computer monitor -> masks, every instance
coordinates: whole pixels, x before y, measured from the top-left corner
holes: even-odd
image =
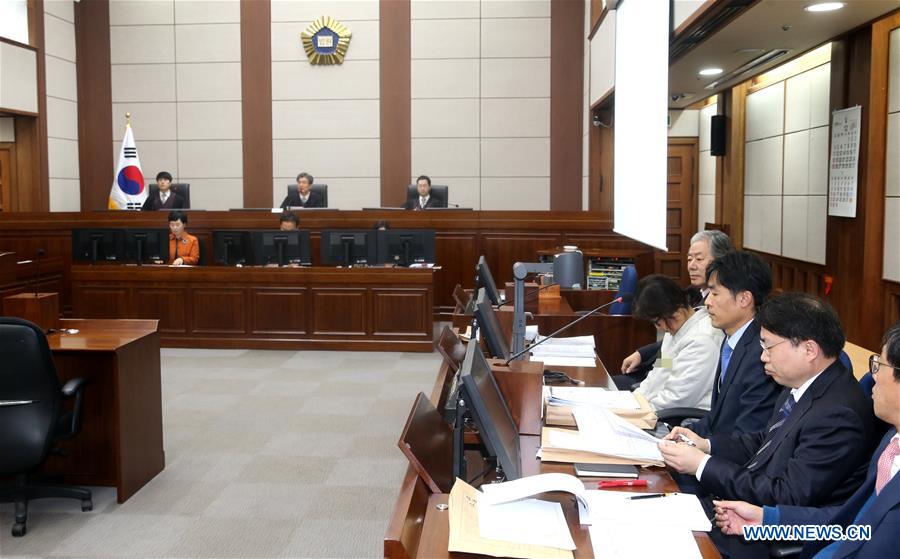
[[[401,266],[408,266],[415,263],[435,263],[435,230],[379,230],[377,234],[377,262],[383,264],[395,264]]]
[[[254,261],[255,265],[263,265],[276,264],[282,267],[291,264],[311,265],[310,237],[309,232],[297,230],[291,231],[274,231],[252,231]]]
[[[94,263],[98,261],[119,261],[124,260],[124,230],[120,229],[72,229],[72,249],[73,261]]]
[[[125,251],[127,260],[135,262],[140,265],[147,262],[167,261],[169,256],[169,229],[158,228],[154,229],[125,229]]]
[[[226,230],[222,231],[213,231],[214,250],[216,261],[225,265],[243,265],[251,262],[251,236],[249,231],[231,230]]]
[[[478,325],[481,336],[485,341],[490,355],[495,358],[506,359],[510,356],[509,343],[505,338],[498,319],[492,306],[488,301],[485,288],[479,289],[475,304],[474,315]]]
[[[336,265],[349,266],[363,264],[367,265],[377,263],[376,255],[375,230],[324,230],[321,234],[321,260],[324,265]]]
[[[475,423],[488,453],[497,459],[498,464],[503,471],[506,480],[511,481],[521,478],[521,456],[518,430],[503,396],[492,373],[490,366],[481,352],[475,340],[469,342],[464,360],[460,368],[460,378],[461,382],[460,399],[464,401],[467,409]]]
[[[479,258],[476,270],[475,286],[476,290],[483,287],[487,292],[487,296],[493,305],[499,305],[501,302],[500,294],[495,283],[491,272],[485,258],[482,254]]]

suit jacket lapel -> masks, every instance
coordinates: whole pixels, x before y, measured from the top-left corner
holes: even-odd
[[[878,527],[890,510],[900,504],[900,474],[896,474],[877,497],[870,507],[856,522],[858,525],[869,525],[873,533]],[[855,552],[865,541],[846,541],[839,547],[834,556],[834,559],[848,556]],[[876,455],[875,460],[881,455],[882,447]],[[874,482],[871,489],[874,492]]]

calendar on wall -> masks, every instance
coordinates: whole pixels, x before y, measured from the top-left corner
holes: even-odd
[[[860,140],[861,116],[861,105],[850,108],[834,111],[832,116],[831,135],[831,148],[829,170],[828,211],[829,216],[849,217],[856,218],[859,144]]]

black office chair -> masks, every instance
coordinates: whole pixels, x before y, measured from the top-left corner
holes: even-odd
[[[310,191],[319,193],[323,200],[324,207],[328,207],[328,184],[312,184],[310,187]],[[292,183],[287,185],[288,196],[297,195],[299,191],[296,183]]]
[[[184,209],[191,209],[190,198],[190,183],[172,183],[170,189],[174,193],[178,194],[184,199],[185,207]],[[149,186],[149,196],[154,196],[159,189],[157,183],[151,183]]]
[[[448,207],[448,185],[431,185],[430,195],[436,199],[441,201],[442,203],[441,207]],[[417,199],[419,196],[416,184],[412,184],[407,186],[407,201]]]
[[[93,508],[91,490],[67,486],[30,483],[27,476],[38,469],[53,449],[53,442],[74,436],[80,430],[84,378],[71,379],[61,388],[45,334],[37,325],[23,319],[0,317],[0,390],[0,468],[0,478],[13,477],[11,485],[0,486],[0,502],[14,502],[15,514],[12,535],[18,538],[26,534],[27,501],[40,498],[71,498],[80,500],[83,512]],[[63,399],[75,399],[70,411],[64,411],[61,405]]]

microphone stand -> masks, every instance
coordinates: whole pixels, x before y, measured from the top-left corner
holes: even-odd
[[[38,283],[40,276],[40,263],[41,259],[45,254],[45,249],[37,249],[36,254],[35,262],[36,266],[36,272],[32,280],[32,287],[34,294],[34,298],[37,299],[39,294],[38,289]]]

